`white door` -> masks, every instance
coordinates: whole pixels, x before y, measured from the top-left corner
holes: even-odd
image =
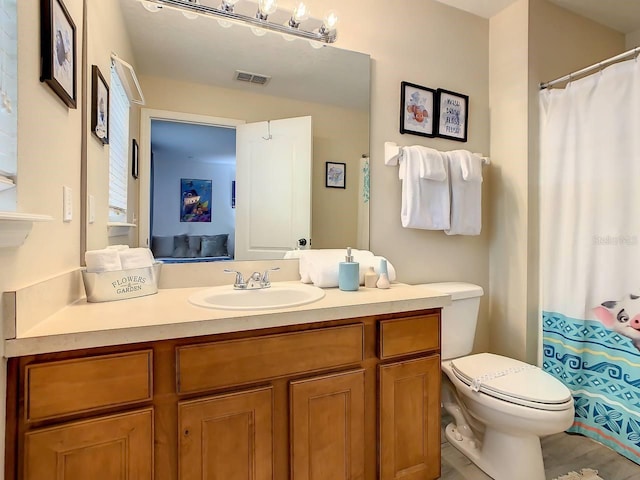
[[[305,239],[307,247],[310,242],[311,220],[312,117],[301,117],[240,125],[236,126],[236,213],[235,260],[270,259],[284,256],[285,252],[297,246],[300,239]]]

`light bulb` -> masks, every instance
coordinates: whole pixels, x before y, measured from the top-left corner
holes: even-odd
[[[183,11],[182,13],[184,17],[185,17],[190,20],[194,20],[198,18],[198,14],[190,11]],[[189,0],[187,1],[191,4],[197,5],[199,4],[199,0]]]
[[[162,6],[148,1],[142,1],[142,6],[148,11],[153,13],[157,12],[162,9]]]
[[[304,2],[299,2],[296,6],[293,11],[292,18],[297,24],[306,20],[310,17],[310,10]]]
[[[277,7],[277,0],[259,0],[258,5],[258,11],[256,17],[261,20],[266,20],[268,16],[276,11]]]
[[[325,13],[323,20],[323,24],[320,31],[326,32],[330,32],[335,30],[337,26],[338,22],[338,16],[336,10],[330,10]]]

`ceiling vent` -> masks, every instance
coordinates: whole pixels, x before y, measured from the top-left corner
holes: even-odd
[[[237,70],[235,73],[235,80],[256,84],[261,85],[266,85],[270,81],[271,77],[269,76],[247,72]]]

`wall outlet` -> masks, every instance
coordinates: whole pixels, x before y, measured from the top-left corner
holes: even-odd
[[[63,221],[68,222],[72,221],[73,214],[73,210],[72,205],[73,205],[72,194],[72,189],[67,186],[63,186]]]

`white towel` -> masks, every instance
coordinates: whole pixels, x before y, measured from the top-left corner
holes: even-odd
[[[99,250],[90,250],[85,252],[85,261],[87,272],[92,273],[96,273],[121,270],[122,268],[119,251],[115,249],[101,249]]]
[[[148,248],[129,248],[131,249],[120,250],[118,251],[123,269],[132,269],[150,267],[154,264],[154,256]]]
[[[121,244],[117,244],[119,245],[110,245],[105,248],[109,249],[113,249],[119,251],[124,250],[131,248],[127,245]]]
[[[482,158],[466,150],[454,150],[446,153],[449,164],[449,173],[451,185],[451,224],[449,229],[445,229],[445,233],[449,235],[479,235],[481,231],[482,168]]]
[[[421,146],[404,147],[404,153],[400,162],[399,177],[402,181],[402,194],[401,221],[403,227],[432,230],[444,230],[450,228],[450,198],[449,185],[447,181],[447,168],[443,154],[436,150]]]
[[[345,261],[346,253],[346,249],[311,249],[300,251],[299,262],[299,270],[302,283],[312,283],[316,286],[323,288],[338,287],[338,264]],[[361,263],[365,259],[374,258],[373,253],[366,250],[362,250],[352,249],[351,252],[355,262]],[[361,279],[362,283],[364,279],[364,272],[360,266]]]

